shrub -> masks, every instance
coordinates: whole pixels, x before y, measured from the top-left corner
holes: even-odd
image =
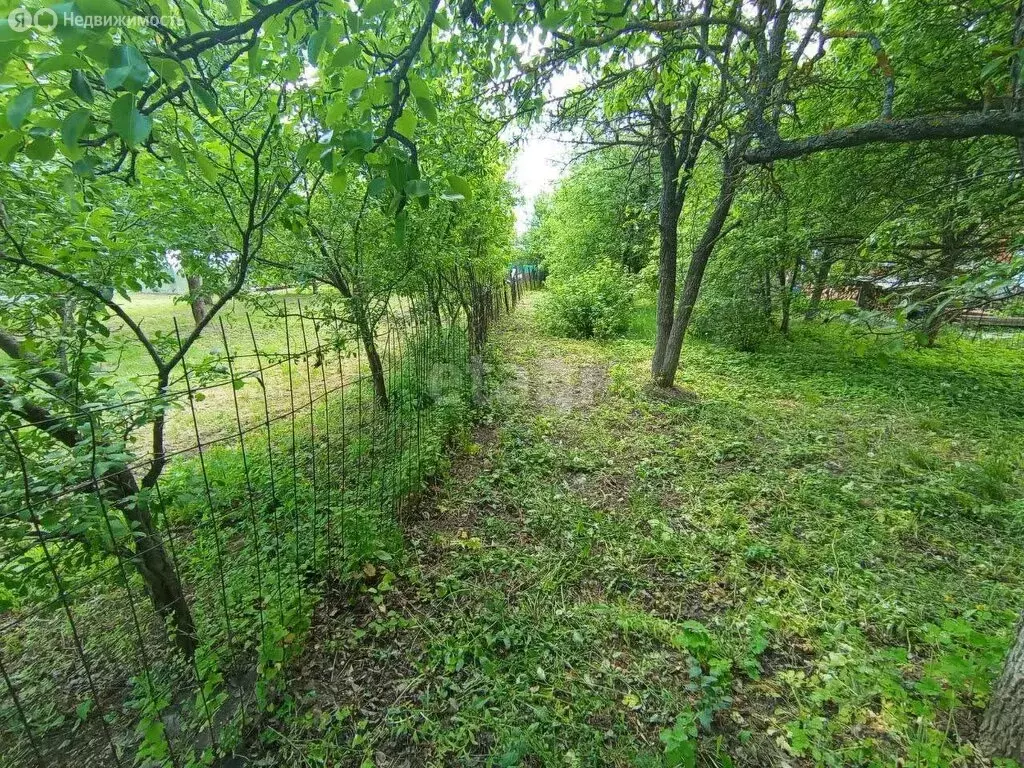
[[[694,336],[733,347],[743,351],[756,351],[775,333],[770,314],[765,311],[764,300],[757,288],[756,278],[734,273],[712,283],[702,293],[691,322],[690,331]]]
[[[602,260],[585,272],[555,277],[548,281],[549,290],[540,308],[540,320],[551,333],[576,338],[610,338],[625,331],[629,324],[635,289],[634,280],[619,266],[607,260]]]
[[[642,267],[637,274],[637,282],[646,292],[655,293],[659,290],[659,266],[658,259],[656,258]]]

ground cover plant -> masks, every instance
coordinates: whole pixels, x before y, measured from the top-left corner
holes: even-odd
[[[1024,542],[1021,513],[1020,351],[984,342],[952,341],[941,350],[893,350],[841,326],[799,325],[791,342],[753,354],[699,342],[688,351],[686,383],[700,398],[669,401],[650,395],[646,370],[652,308],[635,316],[634,334],[613,342],[573,341],[538,333],[534,312],[518,314],[495,351],[499,376],[489,417],[474,433],[433,513],[410,530],[409,554],[364,580],[356,592],[328,596],[287,713],[263,733],[266,757],[314,766],[338,763],[660,765],[955,765],[975,763],[981,712],[1011,640],[1023,593],[1018,562]]]
[[[281,390],[293,407],[265,405],[263,421],[242,421],[242,410],[232,411],[236,431],[204,441],[200,435],[198,408],[186,405],[181,418],[198,440],[176,460],[154,492],[176,571],[188,585],[201,644],[187,664],[161,645],[161,623],[146,611],[143,584],[110,549],[90,558],[68,546],[40,544],[20,553],[13,549],[3,571],[5,673],[18,684],[19,697],[1,710],[12,737],[4,746],[4,761],[106,762],[118,753],[142,760],[208,760],[239,742],[253,713],[274,708],[283,666],[302,646],[312,611],[324,589],[324,573],[338,579],[378,560],[391,559],[401,546],[396,521],[446,463],[451,436],[464,420],[469,396],[468,357],[464,328],[415,325],[382,343],[391,406],[385,416],[375,404],[373,383],[354,348],[303,348],[273,365],[287,369],[288,386]],[[340,384],[310,374],[310,359],[325,356]],[[181,696],[193,674],[201,681],[193,702]],[[233,400],[246,388],[235,379],[224,384]],[[274,394],[268,375],[247,385]],[[68,614],[53,616],[48,606],[55,598]],[[290,368],[303,368],[305,375],[298,383]],[[61,594],[51,594],[56,571]],[[130,624],[119,607],[130,605]],[[18,486],[6,492],[13,504]]]

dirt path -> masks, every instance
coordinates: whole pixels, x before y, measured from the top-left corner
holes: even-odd
[[[594,404],[607,388],[607,371],[605,365],[585,363],[572,364],[561,358],[546,356],[531,359],[515,366],[514,384],[526,401],[536,408],[567,412],[577,408],[586,408]]]

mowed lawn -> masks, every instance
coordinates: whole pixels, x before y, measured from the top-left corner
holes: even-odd
[[[186,356],[190,388],[200,390],[194,402],[201,441],[230,441],[233,433],[237,433],[239,416],[245,431],[264,421],[264,388],[271,418],[279,418],[314,401],[314,406],[327,396],[334,397],[339,387],[359,375],[362,354],[348,327],[323,321],[312,294],[276,291],[230,302],[211,320]],[[121,305],[150,337],[166,360],[178,349],[178,335],[185,339],[195,327],[189,304],[180,297],[163,294],[134,294]],[[146,350],[125,323],[114,317],[110,322],[113,344],[107,355],[107,373],[130,392],[125,399],[133,399],[132,390],[149,397],[154,391],[155,368]],[[188,450],[197,443],[189,399],[176,396],[169,418],[166,438],[170,451]],[[386,324],[382,324],[380,344],[385,363],[399,352],[398,336],[388,337]],[[186,392],[185,370],[179,365],[171,376],[171,392]],[[149,429],[137,431],[133,437],[139,450],[144,451],[150,443]],[[335,349],[338,328],[346,339]],[[226,352],[232,357],[232,370],[228,366]]]
[[[1024,354],[997,342],[947,339],[936,350],[893,350],[839,325],[797,325],[792,337],[753,354],[688,340],[680,383],[691,395],[667,400],[648,390],[651,310],[639,310],[630,338],[602,344],[551,338],[536,326],[532,296],[501,334],[490,412],[433,509],[408,528],[408,558],[379,563],[358,591],[328,598],[319,615],[289,714],[263,732],[265,749],[278,760],[305,764],[452,765],[969,765],[978,760],[971,740],[1024,600],[1024,376]]]

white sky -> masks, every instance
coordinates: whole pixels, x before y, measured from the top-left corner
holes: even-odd
[[[527,228],[537,196],[552,189],[572,156],[571,147],[564,143],[564,136],[549,130],[544,121],[532,126],[521,140],[510,171],[511,180],[517,185],[521,199],[516,208],[516,234],[522,234]],[[576,70],[555,75],[549,89],[549,97],[558,97],[582,82],[582,77]]]
[[[518,187],[521,199],[515,210],[517,235],[524,233],[529,223],[535,199],[542,193],[550,191],[561,174],[565,162],[568,158],[565,145],[550,136],[543,126],[534,126],[523,140],[517,153],[510,170],[511,177]]]

